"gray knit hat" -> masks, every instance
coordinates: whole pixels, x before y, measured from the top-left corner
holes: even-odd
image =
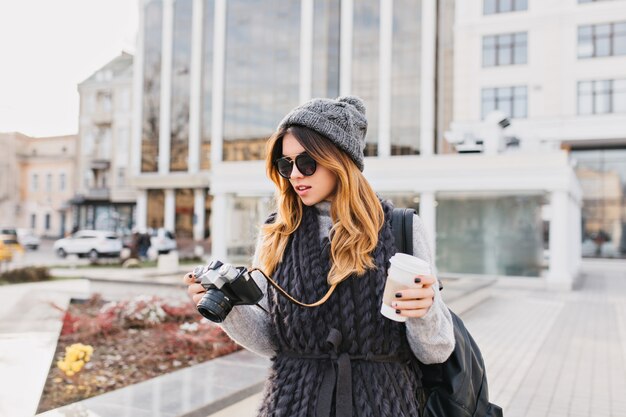
[[[347,153],[353,160],[362,172],[364,168],[363,159],[364,161],[365,138],[367,130],[366,108],[362,100],[355,96],[343,96],[336,99],[315,98],[295,108],[283,118],[278,127],[280,129],[295,125],[303,126],[311,129],[328,138],[339,148]]]

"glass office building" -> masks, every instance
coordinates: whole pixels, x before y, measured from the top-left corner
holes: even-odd
[[[283,116],[295,106],[311,98],[356,94],[366,101],[369,124],[366,140],[366,176],[380,194],[399,206],[418,208],[432,246],[436,248],[439,271],[538,277],[546,274],[545,249],[549,247],[543,215],[546,205],[561,204],[567,211],[570,204],[539,178],[531,188],[517,184],[507,169],[517,165],[516,175],[533,169],[532,162],[518,156],[503,164],[498,157],[484,161],[459,155],[438,155],[444,148],[440,139],[450,120],[452,71],[440,71],[440,59],[450,59],[452,0],[143,0],[141,13],[135,84],[136,104],[134,140],[135,170],[134,184],[138,187],[136,216],[138,227],[164,227],[210,247],[213,255],[245,260],[253,253],[254,237],[272,205],[273,186],[264,176],[265,143]],[[569,166],[557,157],[544,163],[567,175]],[[565,234],[574,217],[556,226],[557,235]],[[484,186],[493,190],[487,199],[484,195]],[[509,188],[497,183],[511,179]],[[557,257],[560,266],[567,263]]]
[[[211,209],[211,171],[216,162],[261,161],[265,156],[265,143],[287,111],[311,97],[335,97],[347,93],[359,95],[366,101],[368,109],[367,155],[419,155],[422,151],[420,132],[422,90],[421,66],[423,5],[421,0],[398,0],[387,5],[379,0],[350,1],[330,0],[281,0],[265,1],[243,0],[151,0],[142,2],[136,85],[138,123],[135,130],[136,176],[139,189],[138,226],[173,228],[177,235],[203,239],[209,236]],[[428,58],[434,66],[434,56]]]

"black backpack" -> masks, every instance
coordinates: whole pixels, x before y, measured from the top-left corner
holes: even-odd
[[[457,315],[450,311],[454,325],[455,345],[454,351],[444,363],[425,365],[416,360],[418,372],[421,376],[422,388],[418,394],[422,400],[422,417],[503,417],[502,408],[489,402],[488,386],[484,362],[479,348],[462,321]],[[397,208],[393,210],[392,225],[396,246],[400,252],[413,255],[413,241],[412,224],[415,210],[411,209]]]

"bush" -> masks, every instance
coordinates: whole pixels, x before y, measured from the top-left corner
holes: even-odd
[[[107,303],[100,295],[96,294],[86,300],[74,300],[69,306],[64,317],[63,326],[38,409],[38,413],[98,395],[190,366],[236,351],[240,348],[215,324],[201,317],[192,302],[141,296],[130,299]],[[81,361],[79,350],[89,352],[89,361]]]
[[[0,275],[0,283],[7,283],[11,284],[20,283],[26,283],[44,281],[50,281],[52,278],[47,267],[25,267],[5,272]]]

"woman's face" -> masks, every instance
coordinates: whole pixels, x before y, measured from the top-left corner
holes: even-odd
[[[325,200],[331,200],[335,192],[337,183],[337,178],[335,174],[325,167],[318,163],[314,174],[310,176],[304,176],[293,163],[291,175],[289,180],[294,190],[300,197],[303,203],[309,207]],[[282,156],[286,156],[293,160],[301,153],[305,152],[304,148],[291,133],[287,133],[283,138],[282,143]]]

